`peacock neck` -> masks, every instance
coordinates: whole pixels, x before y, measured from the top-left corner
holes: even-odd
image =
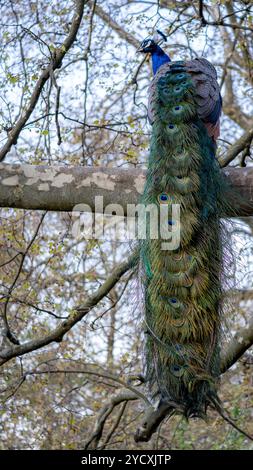
[[[152,64],[153,74],[155,75],[159,68],[164,64],[171,61],[170,57],[157,45],[154,51],[153,50],[151,54],[152,58]]]

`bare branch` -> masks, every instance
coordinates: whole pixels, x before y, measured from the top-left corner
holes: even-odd
[[[33,236],[32,237],[26,248],[24,252],[20,253],[21,257],[18,269],[13,281],[7,292],[6,300],[2,306],[3,308],[3,317],[5,328],[4,335],[14,344],[19,344],[19,342],[15,336],[13,334],[10,329],[7,317],[7,310],[10,298],[11,295],[14,289],[18,279],[22,271],[25,259],[37,236],[46,214],[44,213],[41,217]]]
[[[100,450],[104,449],[109,442],[111,438],[115,432],[119,425],[122,417],[125,411],[127,403],[127,401],[126,401],[122,403],[122,406],[121,406],[115,421],[111,427],[104,441],[102,446],[99,447],[99,451]]]
[[[121,206],[127,215],[127,204],[137,204],[144,189],[146,171],[138,169],[126,169],[99,167],[81,167],[41,166],[1,163],[0,168],[1,172],[0,191],[0,207],[7,207],[40,210],[65,211],[72,211],[77,204],[87,204],[93,212],[99,213],[107,212],[106,207],[113,202]],[[235,200],[233,210],[223,216],[248,216],[253,214],[253,168],[234,168],[228,167],[223,170],[235,191],[243,196],[242,200]],[[239,140],[221,160],[222,165],[236,157],[253,136],[251,130]],[[103,204],[96,203],[97,195],[103,198]],[[74,209],[82,211],[82,207]],[[245,197],[245,204],[241,203]]]
[[[122,389],[116,394],[110,397],[110,398],[101,409],[97,417],[95,424],[94,429],[89,439],[85,442],[84,446],[84,450],[96,448],[98,443],[102,436],[103,430],[107,419],[110,415],[116,406],[123,402],[131,400],[135,400],[139,398],[135,393],[130,391],[126,389]]]
[[[0,366],[14,357],[21,356],[30,352],[41,348],[53,342],[61,342],[65,334],[72,329],[73,326],[84,318],[91,310],[114,286],[125,273],[137,263],[137,255],[135,254],[127,260],[116,267],[101,287],[89,298],[88,298],[84,304],[76,308],[73,313],[69,315],[68,319],[62,322],[53,330],[47,335],[27,342],[21,345],[6,348],[0,352]]]
[[[240,359],[247,349],[248,350],[253,344],[253,320],[247,326],[242,328],[238,330],[233,339],[231,340],[223,354],[221,368],[221,372],[224,373],[235,363]]]
[[[222,357],[221,366],[221,373],[225,373],[245,352],[248,349],[253,345],[253,321],[246,327],[239,330],[224,352]],[[149,441],[154,432],[156,431],[160,423],[167,417],[171,416],[172,412],[171,406],[167,404],[163,403],[156,408],[152,407],[147,407],[144,418],[141,423],[136,432],[135,437],[135,442],[145,441]],[[243,433],[250,439],[253,438],[246,433]],[[243,430],[236,429],[240,432]]]
[[[245,132],[229,149],[224,156],[219,159],[220,166],[223,167],[227,166],[230,162],[234,160],[239,154],[241,152],[251,144],[253,137],[253,128],[249,129],[251,130]]]
[[[199,0],[199,15],[201,22],[202,25],[205,26],[209,25],[210,26],[219,26],[228,27],[234,29],[239,29],[247,31],[253,31],[253,28],[249,26],[243,26],[242,24],[238,24],[237,22],[234,23],[230,22],[228,23],[224,21],[225,17],[220,19],[221,20],[213,21],[208,21],[204,16],[204,4],[203,0]],[[245,9],[249,12],[249,7]]]
[[[233,88],[233,84],[231,75],[231,71],[227,72],[225,81],[226,87],[226,92],[223,104],[223,112],[231,119],[241,127],[247,131],[249,131],[252,127],[253,122],[252,120],[252,116],[247,115],[241,108],[237,101]]]
[[[53,71],[61,67],[62,61],[68,51],[71,47],[76,38],[83,15],[84,7],[88,0],[76,0],[76,6],[70,28],[69,34],[61,46],[55,50],[50,62],[48,66],[43,70],[35,86],[28,105],[14,126],[9,132],[7,141],[0,151],[0,161],[2,161],[13,145],[15,145],[22,130],[33,111],[38,101],[44,86],[50,76],[51,71]]]
[[[110,15],[103,10],[99,5],[96,5],[95,13],[112,29],[118,34],[121,39],[125,40],[130,44],[136,48],[140,47],[139,46],[139,40],[134,37],[134,36],[123,29],[117,22],[112,19]]]

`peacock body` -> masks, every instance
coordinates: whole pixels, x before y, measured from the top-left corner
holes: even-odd
[[[217,381],[220,371],[221,297],[221,283],[222,251],[220,218],[224,204],[224,182],[215,156],[216,140],[219,134],[219,119],[222,105],[215,68],[205,58],[195,59],[189,62],[173,62],[153,40],[145,40],[140,51],[152,53],[154,77],[150,86],[149,101],[149,118],[152,125],[152,134],[146,183],[142,200],[145,205],[154,204],[159,208],[166,203],[168,211],[168,228],[175,229],[172,214],[172,204],[180,204],[180,243],[175,249],[163,250],[164,242],[161,236],[157,239],[151,239],[148,229],[146,239],[140,241],[141,282],[143,287],[145,310],[144,316],[146,380],[153,398],[171,405],[172,410],[181,412],[188,417],[205,415],[208,403],[218,403],[217,390]]]

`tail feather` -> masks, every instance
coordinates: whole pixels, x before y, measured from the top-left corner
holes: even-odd
[[[220,308],[221,298],[220,275],[222,259],[222,253],[219,218],[222,208],[222,179],[215,156],[215,145],[207,133],[206,127],[198,117],[195,101],[195,85],[181,62],[171,66],[169,71],[157,81],[155,97],[152,102],[152,110],[154,118],[150,151],[147,180],[142,200],[144,204],[168,205],[169,212],[173,203],[180,203],[180,221],[181,231],[180,246],[172,251],[162,249],[163,239],[153,240],[147,232],[147,239],[140,242],[142,281],[145,296],[146,368],[146,378],[152,395],[172,404],[173,409],[178,409],[187,416],[203,416],[210,401],[218,400],[216,388],[219,371]],[[174,226],[169,214],[168,225]]]

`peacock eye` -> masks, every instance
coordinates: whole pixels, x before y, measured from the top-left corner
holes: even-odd
[[[176,224],[175,223],[173,220],[169,219],[168,221],[168,225],[172,226]]]
[[[162,193],[160,194],[159,194],[157,198],[159,203],[162,204],[171,204],[175,201],[175,197],[173,195],[169,195],[166,193]]]
[[[169,123],[167,127],[167,131],[169,134],[173,134],[178,131],[178,127],[175,125],[171,123],[170,124]]]
[[[174,107],[174,111],[179,112],[177,111],[181,111],[182,108],[183,107],[179,105]]]
[[[168,298],[168,302],[173,308],[173,309],[181,311],[181,310],[183,307],[183,306],[182,302],[178,301],[178,299],[174,297],[170,298]]]
[[[169,201],[169,197],[168,194],[164,193],[162,193],[158,195],[158,201],[161,203],[165,203]]]
[[[178,75],[177,78],[180,79],[184,77],[184,73],[183,75],[182,73]]]
[[[184,373],[185,369],[182,367],[178,365],[174,365],[172,366],[171,367],[171,373],[177,377],[181,377]]]
[[[170,93],[170,89],[166,86],[162,85],[160,88],[160,93],[161,91],[162,95],[169,95]]]
[[[177,176],[177,179],[181,180],[182,178],[182,176]]]
[[[177,92],[181,91],[181,86],[177,86],[173,89]]]

